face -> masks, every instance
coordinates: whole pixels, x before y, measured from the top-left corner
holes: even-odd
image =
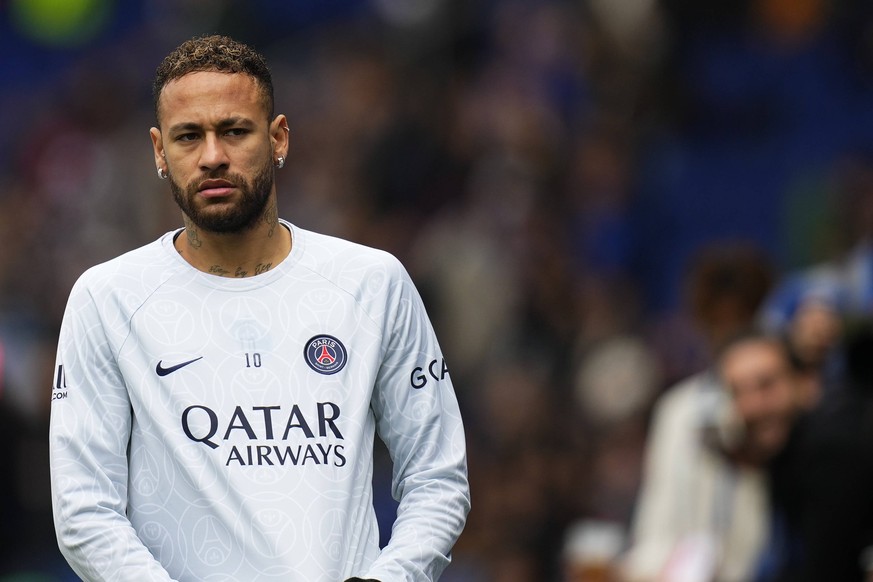
[[[287,120],[281,115],[270,122],[256,81],[248,75],[211,72],[197,72],[188,74],[167,84],[161,92],[159,107],[161,127],[151,129],[156,164],[168,172],[172,192],[177,203],[186,216],[201,230],[216,233],[241,233],[258,224],[270,199],[275,196],[274,179],[274,159],[287,154]]]
[[[785,350],[774,341],[760,338],[742,341],[727,349],[720,361],[720,369],[724,383],[732,397],[736,410],[745,429],[746,446],[760,458],[769,458],[780,450],[787,440],[796,408],[796,387]]]
[[[824,364],[829,352],[839,339],[842,327],[839,314],[834,307],[823,301],[811,299],[802,304],[793,318],[789,327],[789,339],[797,355],[803,363],[818,368]]]

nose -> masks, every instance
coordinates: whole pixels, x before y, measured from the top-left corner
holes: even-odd
[[[753,383],[747,383],[747,384],[735,386],[734,395],[734,402],[736,410],[744,421],[752,421],[758,418],[766,410],[766,399],[758,386]]]
[[[218,136],[214,132],[209,132],[204,136],[203,145],[200,156],[200,168],[204,171],[210,171],[227,166],[229,162],[225,148]]]

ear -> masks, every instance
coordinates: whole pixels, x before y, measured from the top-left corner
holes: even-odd
[[[290,132],[287,119],[284,114],[278,114],[270,124],[270,131],[273,159],[280,157],[287,158],[290,140]]]
[[[166,172],[168,171],[163,144],[162,135],[159,129],[153,126],[149,131],[153,146],[156,168],[158,169],[162,169]]]

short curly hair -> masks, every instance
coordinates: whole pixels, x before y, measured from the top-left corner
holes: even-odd
[[[170,82],[190,73],[209,71],[229,73],[241,73],[249,75],[254,78],[260,89],[268,118],[273,118],[274,98],[272,78],[264,57],[251,47],[226,36],[218,35],[207,35],[193,38],[184,42],[165,57],[156,71],[152,89],[155,114],[156,119],[160,124],[159,101],[162,90]]]

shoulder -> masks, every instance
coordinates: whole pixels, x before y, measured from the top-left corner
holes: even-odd
[[[297,238],[296,243],[302,246],[299,262],[300,266],[318,274],[336,285],[345,289],[356,288],[363,284],[372,290],[377,290],[384,284],[389,284],[408,277],[405,268],[395,256],[388,252],[333,236],[295,228],[294,232]]]
[[[421,303],[417,290],[408,273],[399,260],[388,252],[331,236],[295,229],[297,241],[300,245],[297,267],[307,270],[313,275],[347,296],[378,326],[387,326],[401,313],[409,314],[417,310]]]
[[[335,236],[315,232],[295,227],[294,232],[299,242],[304,245],[304,256],[310,263],[339,262],[344,263],[348,262],[364,266],[369,264],[375,266],[396,264],[400,262],[389,252]]]
[[[705,371],[697,373],[682,380],[670,387],[666,389],[660,398],[660,402],[665,405],[692,402],[702,393],[708,392],[717,388],[717,383],[711,372]]]
[[[157,287],[177,270],[178,264],[165,247],[167,237],[172,237],[172,233],[168,233],[157,240],[87,269],[79,278],[73,288],[72,295],[86,293],[92,296],[105,295],[117,290],[143,290],[148,293]]]
[[[671,424],[681,417],[685,422],[692,423],[703,415],[707,417],[719,408],[724,399],[723,390],[712,372],[706,371],[694,375],[668,388],[656,401],[654,412],[656,419]]]

